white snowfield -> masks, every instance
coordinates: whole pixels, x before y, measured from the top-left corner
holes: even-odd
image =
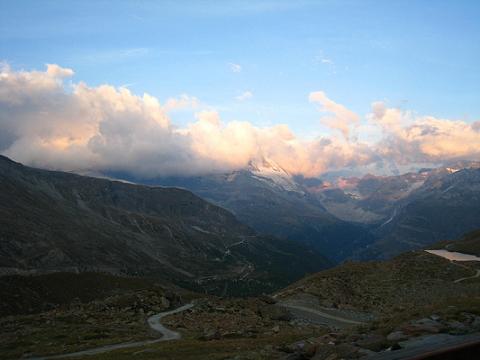
[[[263,161],[257,162],[250,164],[250,171],[258,180],[266,182],[270,184],[272,183],[276,186],[284,190],[296,192],[303,193],[303,192],[295,182],[290,174],[280,166],[271,160],[263,159]]]
[[[457,252],[453,252],[446,250],[442,249],[440,250],[424,250],[427,252],[447,259],[453,261],[480,261],[480,257],[474,256],[476,255],[466,254]]]

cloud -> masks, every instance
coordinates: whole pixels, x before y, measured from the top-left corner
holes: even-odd
[[[235,73],[238,73],[242,71],[242,66],[238,64],[234,63],[228,63],[229,66],[231,71]]]
[[[244,101],[249,99],[253,97],[253,93],[250,91],[246,91],[244,92],[234,98],[238,101]]]
[[[327,97],[327,95],[322,91],[318,91],[309,93],[309,101],[320,104],[320,111],[330,114],[321,118],[321,122],[325,125],[333,129],[339,130],[347,140],[349,138],[352,125],[353,125],[359,122],[359,116],[342,105],[335,102]]]
[[[475,131],[480,132],[480,121],[475,121],[477,122],[472,123],[471,128]]]
[[[410,112],[392,108],[387,108],[382,102],[372,103],[372,113],[368,115],[369,120],[381,127],[384,135],[377,145],[377,151],[385,157],[390,158],[400,164],[405,164],[419,162],[440,162],[448,160],[469,159],[478,159],[480,155],[480,134],[476,129],[476,123],[471,124],[458,120],[439,119],[431,116],[417,116]]]
[[[199,100],[195,97],[187,94],[183,94],[179,96],[181,97],[175,98],[169,98],[164,105],[163,108],[165,112],[169,112],[174,111],[186,109],[194,109],[198,108],[200,104]]]
[[[102,172],[111,171],[124,171],[140,177],[150,177],[166,175],[196,175],[225,172],[243,168],[252,160],[270,159],[291,173],[309,176],[317,176],[326,171],[345,168],[370,166],[387,161],[398,164],[409,164],[479,158],[480,132],[478,122],[470,124],[464,122],[418,115],[388,107],[382,102],[372,103],[372,111],[362,120],[352,111],[328,98],[324,91],[310,93],[309,100],[320,105],[320,111],[329,114],[321,120],[340,133],[308,140],[298,138],[285,123],[269,127],[258,127],[247,121],[222,122],[220,114],[213,110],[204,110],[199,100],[190,94],[168,99],[164,104],[149,94],[135,95],[129,89],[107,85],[91,87],[82,82],[66,84],[65,80],[74,75],[73,70],[49,64],[45,71],[15,71],[5,65],[0,72],[0,152],[26,164],[53,169]],[[171,122],[168,113],[177,109],[195,110],[195,115],[187,126],[179,127]],[[368,143],[357,140],[363,125],[378,129],[379,138]]]

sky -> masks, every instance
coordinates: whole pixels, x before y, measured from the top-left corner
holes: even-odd
[[[4,62],[0,84],[0,131],[0,152],[30,164],[61,169],[68,167],[126,170],[152,176],[165,173],[223,171],[240,167],[260,153],[273,159],[292,172],[316,176],[327,170],[349,166],[365,166],[381,158],[401,164],[408,164],[477,157],[480,110],[480,1],[379,0],[253,1],[0,1],[0,61]],[[140,169],[125,160],[115,158],[114,152],[130,153],[129,161],[145,161],[151,164]],[[129,141],[112,131],[113,127],[123,127]],[[142,123],[149,133],[138,128],[143,121],[157,121],[155,125]],[[120,101],[128,110],[124,111],[111,105]],[[92,101],[99,109],[92,113]],[[92,98],[88,107],[85,98]],[[240,151],[229,146],[246,148]]]

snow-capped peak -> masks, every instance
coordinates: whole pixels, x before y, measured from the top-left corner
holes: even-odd
[[[303,192],[299,186],[294,180],[291,174],[276,163],[273,160],[263,157],[258,160],[250,160],[248,167],[248,171],[256,178],[262,181],[266,182],[270,185],[275,185],[275,186],[287,191],[293,191],[303,193]]]

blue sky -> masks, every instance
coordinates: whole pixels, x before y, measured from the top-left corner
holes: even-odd
[[[332,99],[361,115],[369,112],[371,102],[378,100],[386,101],[390,106],[413,110],[421,114],[470,122],[480,119],[480,1],[395,1],[348,1],[344,0],[304,1],[4,1],[0,2],[0,59],[6,61],[15,69],[43,69],[45,63],[55,63],[75,70],[74,82],[83,81],[92,86],[100,84],[127,85],[135,94],[146,92],[162,100],[185,93],[199,98],[202,103],[219,110],[223,120],[247,120],[260,126],[286,122],[298,135],[309,136],[319,131],[319,114],[314,105],[308,102],[308,93],[322,89]],[[181,124],[193,119],[191,113],[172,113],[173,120]],[[239,101],[234,98],[249,90],[253,96],[245,101]],[[239,64],[241,71],[234,72],[231,64]]]

